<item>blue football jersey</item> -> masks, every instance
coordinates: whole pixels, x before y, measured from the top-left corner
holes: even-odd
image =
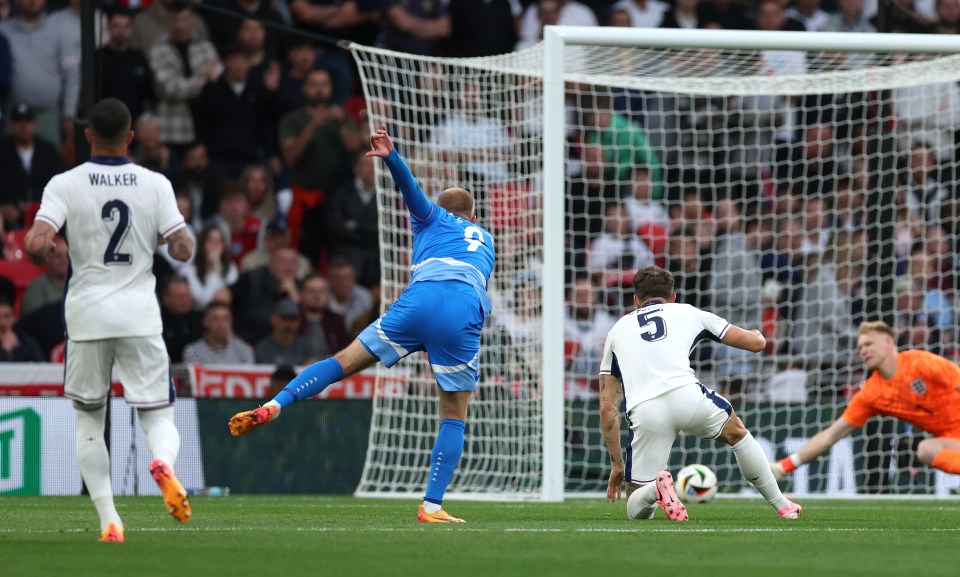
[[[489,314],[492,304],[487,293],[487,284],[495,264],[495,254],[493,237],[489,231],[461,217],[451,214],[428,199],[399,154],[394,150],[385,161],[399,187],[410,210],[414,236],[410,285],[424,281],[454,281],[463,282],[473,286],[481,301],[485,316]]]

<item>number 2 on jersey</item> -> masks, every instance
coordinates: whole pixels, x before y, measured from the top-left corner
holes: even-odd
[[[477,226],[468,226],[464,231],[464,239],[468,244],[468,252],[475,252],[485,241],[483,233]]]
[[[655,309],[654,311],[638,314],[637,318],[640,326],[643,330],[652,324],[653,328],[652,332],[648,331],[641,333],[641,337],[644,341],[651,342],[657,341],[666,337],[666,326],[663,318],[652,313],[661,312],[661,309]]]
[[[123,242],[130,228],[129,208],[125,203],[120,200],[111,200],[103,206],[101,214],[103,220],[110,222],[115,221],[115,214],[118,221],[115,229],[111,237],[104,254],[104,264],[109,266],[112,265],[130,265],[132,262],[131,254],[119,252],[120,246]]]

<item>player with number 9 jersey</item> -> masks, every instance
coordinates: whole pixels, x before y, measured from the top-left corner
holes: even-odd
[[[152,266],[159,236],[165,237],[186,226],[178,209],[171,183],[162,175],[131,163],[126,157],[92,157],[86,162],[51,179],[44,191],[41,207],[36,218],[49,224],[56,230],[64,229],[67,237],[71,267],[64,304],[66,325],[70,341],[80,341],[162,335],[162,326]]]

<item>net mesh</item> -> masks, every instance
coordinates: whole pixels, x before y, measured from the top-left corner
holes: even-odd
[[[566,489],[568,493],[604,491],[608,459],[599,428],[596,376],[607,330],[632,306],[630,279],[636,268],[655,263],[675,272],[678,300],[709,310],[742,327],[763,329],[769,346],[760,356],[702,344],[691,356],[700,379],[725,394],[771,458],[785,456],[838,416],[865,376],[854,347],[861,320],[884,320],[897,328],[900,346],[956,357],[955,270],[957,218],[955,145],[960,124],[960,58],[955,56],[769,51],[677,50],[567,46],[565,55],[566,217],[565,310],[549,313],[564,316],[565,411],[564,418]],[[480,391],[471,405],[466,450],[451,490],[505,496],[538,494],[541,468],[540,347],[542,117],[542,45],[509,55],[474,59],[431,59],[354,46],[372,126],[387,125],[429,196],[457,184],[478,195],[480,221],[496,235],[498,263],[490,284],[495,310],[483,334]],[[915,459],[915,447],[925,433],[893,419],[877,419],[786,483],[791,493],[942,493],[954,490],[956,478],[927,469]],[[376,400],[368,457],[359,493],[422,492],[437,424],[435,386],[428,364],[419,356],[400,363],[409,376],[404,392]],[[407,285],[411,239],[403,202],[387,173],[379,172],[384,303],[387,307]],[[715,467],[725,492],[747,490],[729,449],[681,434],[671,455],[670,467],[699,462]]]

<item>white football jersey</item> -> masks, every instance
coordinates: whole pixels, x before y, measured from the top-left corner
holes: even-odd
[[[45,188],[37,218],[66,233],[69,250],[71,273],[66,284],[64,305],[67,330],[70,340],[83,341],[127,337],[137,337],[163,334],[159,306],[155,292],[156,282],[152,269],[158,234],[165,237],[186,225],[178,209],[171,183],[162,175],[136,165],[121,157],[93,157],[90,161],[52,178]]]
[[[700,341],[708,339],[719,342],[730,327],[729,323],[715,314],[703,311],[687,304],[654,302],[647,304],[621,318],[608,334],[600,371],[601,375],[613,375],[622,381],[627,412],[643,401],[657,397],[675,388],[700,382],[690,364],[689,355]]]

